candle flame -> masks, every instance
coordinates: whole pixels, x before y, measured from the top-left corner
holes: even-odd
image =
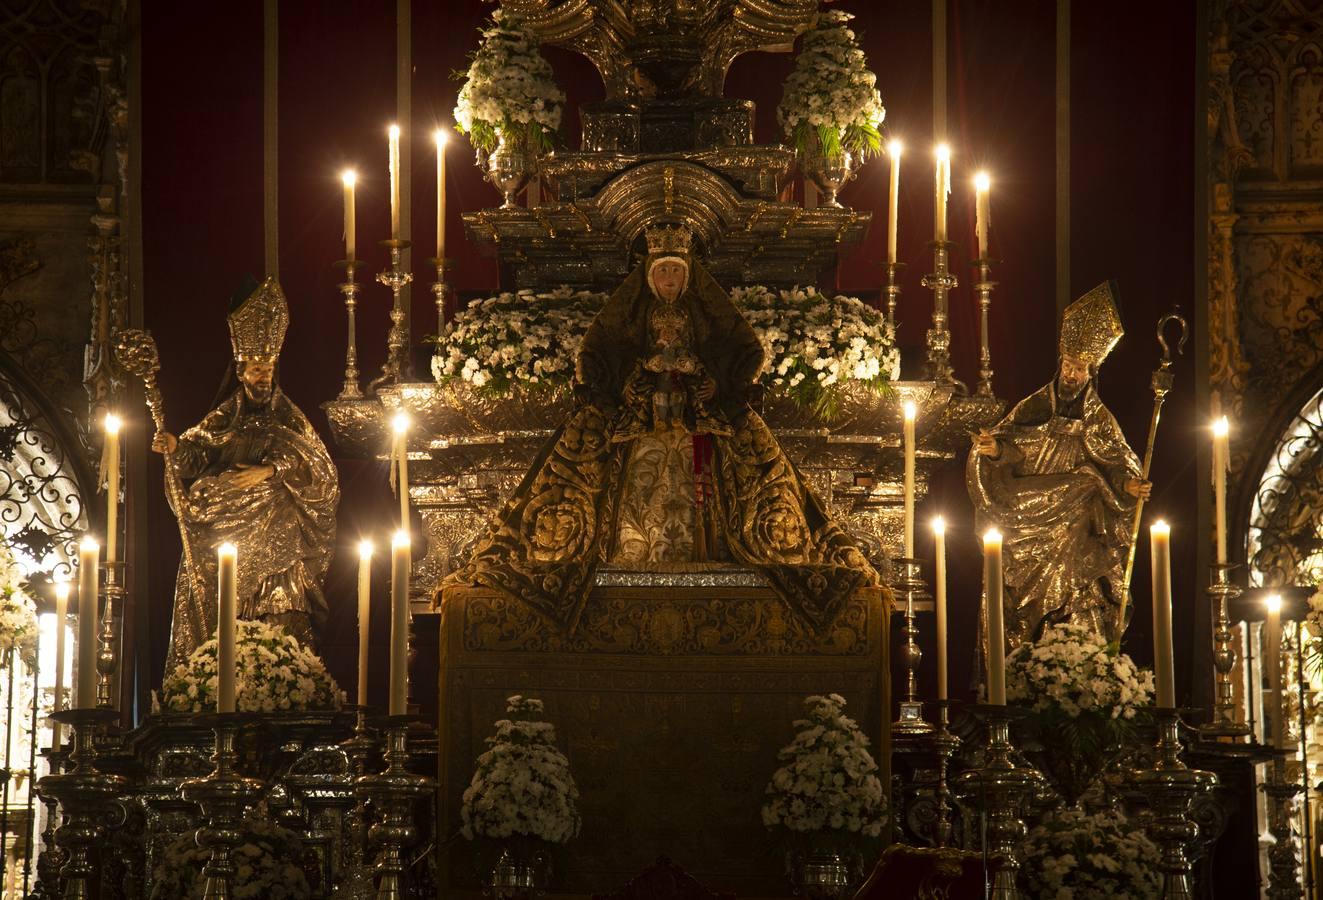
[[[122,424],[122,420],[118,416],[113,413],[107,413],[104,419],[104,427],[107,434],[112,435],[118,434]]]
[[[1151,525],[1151,533],[1156,534],[1169,535],[1170,531],[1170,525],[1164,520],[1158,520]]]
[[[237,559],[237,547],[232,543],[228,542],[224,542],[217,547],[217,552],[218,558],[225,559]]]
[[[941,161],[949,161],[951,156],[951,150],[949,144],[943,143],[937,145],[935,152],[936,158]]]
[[[372,541],[364,539],[360,541],[358,546],[360,558],[364,560],[371,558],[374,552],[374,546]]]
[[[917,412],[917,405],[912,401],[905,401],[903,408],[904,419],[908,422],[912,422],[916,418]]]
[[[1266,598],[1266,605],[1269,612],[1274,615],[1280,614],[1282,603],[1282,597],[1276,593]]]
[[[936,535],[941,536],[945,534],[946,524],[944,518],[940,516],[933,518],[931,525],[933,531]]]
[[[388,130],[389,137],[393,140],[398,140],[400,136],[400,129],[398,125],[392,124]]]
[[[903,143],[898,139],[892,139],[887,146],[887,151],[888,155],[894,158],[902,155],[903,151]]]
[[[80,551],[84,553],[95,554],[99,554],[100,546],[97,540],[90,535],[86,535],[80,542]]]
[[[341,174],[341,178],[344,186],[353,188],[356,184],[357,174],[353,168],[344,170]]]
[[[409,532],[405,530],[398,530],[393,534],[392,541],[392,548],[395,549],[405,548],[410,546],[411,541]]]
[[[1228,436],[1229,432],[1229,422],[1227,416],[1222,416],[1213,422],[1213,429],[1214,435],[1220,438]]]
[[[392,420],[392,428],[397,435],[403,434],[410,428],[410,419],[406,412],[400,411],[395,414]]]
[[[985,546],[995,545],[999,548],[1002,543],[1003,538],[1001,532],[995,528],[990,528],[984,534],[983,541]]]
[[[990,177],[987,172],[979,172],[975,177],[974,181],[977,192],[987,192],[990,188]]]
[[[447,143],[448,139],[448,135],[446,130],[442,128],[437,128],[434,132],[434,137],[435,141],[439,146],[444,147]]]

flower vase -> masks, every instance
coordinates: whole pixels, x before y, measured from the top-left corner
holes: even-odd
[[[490,872],[487,888],[484,893],[498,900],[528,900],[545,895],[552,868],[550,852],[545,842],[533,839],[515,837],[501,846],[498,857]]]
[[[837,197],[839,191],[855,176],[858,166],[858,156],[842,148],[833,157],[823,153],[819,139],[815,135],[801,156],[800,163],[801,171],[817,188],[821,195],[819,206],[842,208]]]
[[[534,159],[524,142],[512,139],[503,133],[496,148],[487,155],[485,162],[487,180],[502,193],[504,200],[501,208],[508,209],[516,207],[515,199],[530,179],[534,168]]]

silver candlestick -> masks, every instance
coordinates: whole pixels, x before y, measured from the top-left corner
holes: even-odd
[[[122,616],[123,610],[124,590],[122,586],[123,578],[117,576],[123,566],[122,562],[112,561],[104,564],[105,579],[103,587],[104,603],[99,624],[96,661],[97,681],[96,690],[97,706],[101,708],[118,708],[114,680],[119,660],[118,644],[119,623],[117,615]]]
[[[884,291],[886,298],[886,321],[893,329],[896,325],[896,312],[902,289],[898,281],[900,274],[906,264],[897,262],[885,263],[887,275],[887,281]]]
[[[413,802],[433,790],[435,785],[432,779],[408,772],[408,726],[414,719],[408,715],[387,717],[387,747],[384,757],[386,768],[381,774],[365,775],[356,780],[356,792],[367,801],[371,802],[380,815],[369,831],[371,842],[379,847],[376,865],[376,900],[399,900],[404,896],[405,850],[415,839],[413,820]]]
[[[1238,739],[1249,734],[1248,724],[1236,720],[1233,675],[1237,656],[1228,609],[1229,603],[1242,594],[1241,588],[1230,580],[1231,565],[1214,564],[1211,568],[1211,577],[1208,593],[1213,605],[1212,637],[1214,673],[1214,699],[1211,720],[1199,728],[1200,735],[1207,739],[1227,738]]]
[[[359,383],[360,374],[357,364],[356,333],[356,310],[360,288],[354,278],[356,269],[360,263],[356,260],[347,259],[335,264],[345,269],[345,280],[338,287],[344,297],[347,313],[347,342],[344,383],[338,399],[344,400],[361,399],[363,395]]]
[[[978,274],[978,279],[974,286],[978,299],[980,315],[980,363],[979,382],[976,392],[976,396],[994,398],[992,386],[993,371],[991,361],[989,334],[989,313],[991,302],[991,296],[996,284],[990,277],[990,259],[982,258],[975,262]]]
[[[917,642],[918,630],[915,618],[915,603],[928,598],[921,572],[921,561],[910,558],[898,558],[894,562],[899,577],[893,585],[896,595],[905,597],[905,613],[901,632],[905,640],[901,651],[902,661],[906,670],[906,686],[904,698],[899,705],[898,718],[892,726],[892,734],[926,734],[933,731],[933,725],[923,718],[923,704],[918,697],[918,668],[922,658],[922,651]]]
[[[437,275],[436,280],[432,285],[431,290],[434,296],[437,319],[437,334],[438,338],[444,333],[446,322],[446,309],[449,299],[453,292],[448,280],[448,272],[454,268],[454,261],[447,258],[434,258],[429,258],[428,262],[436,268]]]
[[[1179,735],[1180,719],[1177,709],[1157,708],[1153,710],[1158,727],[1155,767],[1133,773],[1133,780],[1142,794],[1148,798],[1153,814],[1146,825],[1150,836],[1162,851],[1161,870],[1163,874],[1162,898],[1192,898],[1191,867],[1187,849],[1199,833],[1190,816],[1192,802],[1197,795],[1214,787],[1218,780],[1215,773],[1188,768],[1180,758],[1181,747]]]
[[[412,274],[402,269],[402,251],[412,245],[406,240],[389,240],[380,242],[390,253],[390,268],[377,274],[377,281],[391,289],[393,301],[390,317],[392,325],[388,333],[388,353],[381,375],[371,382],[368,389],[374,393],[382,385],[398,384],[408,379],[412,373],[410,358],[410,338],[408,320],[402,298],[402,289],[412,282]]]
[[[199,717],[199,721],[209,721],[215,733],[214,771],[204,778],[186,780],[179,788],[184,799],[198,803],[206,819],[206,824],[197,829],[196,840],[199,847],[209,850],[210,856],[202,871],[204,879],[203,900],[228,900],[232,897],[236,867],[232,857],[233,852],[243,839],[242,821],[247,809],[259,796],[264,784],[260,781],[243,777],[237,773],[238,754],[234,746],[241,714],[225,713]]]
[[[1300,861],[1297,851],[1297,832],[1293,825],[1295,814],[1295,797],[1304,792],[1300,785],[1286,780],[1286,758],[1294,754],[1289,751],[1278,751],[1272,762],[1271,778],[1260,787],[1268,799],[1269,829],[1276,843],[1268,850],[1270,871],[1267,897],[1271,900],[1297,900],[1303,896],[1299,875]]]
[[[365,796],[355,788],[355,802],[348,815],[345,842],[344,865],[334,896],[338,900],[370,900],[374,895],[373,877],[366,853],[369,821]],[[369,731],[366,723],[369,707],[355,706],[355,727],[353,736],[340,744],[350,763],[351,784],[356,785],[367,773],[367,760],[376,748],[376,743]]]
[[[934,292],[932,325],[927,334],[928,364],[928,378],[943,385],[954,385],[963,390],[964,386],[955,378],[950,359],[950,333],[948,315],[949,295],[958,285],[958,278],[949,270],[949,254],[952,244],[948,241],[935,241],[931,243],[934,253],[934,272],[923,277],[921,284]]]
[[[1027,831],[1021,811],[1044,787],[1044,778],[1040,773],[1017,762],[1009,736],[1009,724],[1015,713],[1004,705],[981,705],[974,708],[974,713],[986,722],[987,736],[982,766],[964,771],[955,778],[955,790],[965,806],[983,816],[984,852],[1002,857],[1003,865],[996,873],[990,896],[996,900],[1019,900],[1021,895],[1015,882],[1020,865],[1019,853]]]

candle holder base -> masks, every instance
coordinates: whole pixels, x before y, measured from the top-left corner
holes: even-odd
[[[886,284],[883,291],[886,297],[886,321],[893,329],[896,325],[896,312],[902,291],[899,281],[900,276],[905,267],[904,263],[896,262],[884,263],[886,274]]]
[[[125,593],[123,586],[123,563],[118,561],[107,561],[101,565],[105,575],[102,591],[104,598],[104,606],[98,625],[96,664],[97,677],[96,688],[97,706],[104,709],[117,707],[114,678],[118,668],[119,657],[118,648],[119,624],[118,615],[122,615]]]
[[[348,334],[344,381],[338,400],[359,400],[364,396],[359,384],[360,373],[357,364],[356,333],[356,311],[360,287],[355,281],[355,272],[362,262],[354,259],[345,259],[335,264],[337,268],[343,268],[345,272],[345,280],[337,286],[346,304]]]
[[[64,857],[60,877],[64,885],[62,896],[68,900],[86,900],[97,895],[97,870],[94,849],[104,839],[106,814],[111,802],[125,789],[126,779],[100,772],[95,764],[95,734],[101,728],[119,719],[119,712],[113,709],[92,708],[66,710],[51,714],[54,720],[70,726],[73,732],[73,748],[68,757],[71,767],[65,772],[45,776],[38,782],[37,791],[43,799],[57,804],[65,820],[55,831],[55,839]]]
[[[904,597],[905,611],[901,632],[905,640],[901,648],[901,658],[906,670],[906,685],[904,698],[899,705],[899,715],[891,727],[892,735],[930,734],[934,729],[933,724],[923,719],[923,702],[918,699],[917,671],[922,659],[922,652],[917,641],[919,633],[915,617],[915,604],[930,599],[922,576],[921,563],[918,559],[902,557],[893,561],[898,575],[893,585],[897,598]]]
[[[1301,785],[1286,780],[1286,764],[1288,757],[1295,754],[1285,751],[1276,751],[1269,780],[1260,786],[1268,801],[1269,830],[1274,839],[1274,845],[1268,849],[1269,873],[1268,900],[1296,900],[1303,896],[1299,875],[1298,834],[1294,826],[1295,814],[1295,798],[1303,792]]]
[[[403,304],[402,289],[413,281],[412,273],[403,269],[402,252],[412,245],[408,240],[392,239],[379,243],[389,251],[390,265],[388,269],[379,273],[376,280],[390,289],[392,294],[391,327],[388,333],[388,354],[380,375],[369,384],[369,392],[375,395],[380,387],[400,383],[409,379],[413,373],[409,357],[410,339],[408,316]]]
[[[405,863],[404,850],[413,843],[415,836],[412,815],[414,802],[435,789],[434,780],[408,771],[408,730],[415,717],[395,715],[385,719],[387,742],[384,756],[385,768],[380,774],[366,775],[356,779],[356,793],[380,812],[378,820],[369,830],[370,842],[379,847],[375,867],[377,877],[375,900],[398,900],[405,895],[404,886]]]
[[[1234,693],[1233,676],[1237,655],[1228,612],[1229,604],[1242,594],[1241,588],[1230,580],[1233,566],[1215,563],[1211,568],[1208,595],[1213,604],[1212,629],[1214,676],[1214,699],[1210,721],[1197,728],[1201,737],[1212,740],[1223,739],[1239,740],[1248,736],[1250,732],[1248,724],[1237,720]]]
[[[204,881],[203,900],[228,900],[233,894],[236,867],[232,857],[234,850],[243,840],[242,822],[245,811],[259,797],[264,786],[261,781],[243,777],[237,773],[238,754],[234,745],[239,726],[249,717],[236,713],[221,713],[198,717],[199,724],[210,725],[215,733],[214,770],[206,778],[186,780],[180,787],[181,796],[199,804],[207,823],[196,831],[198,847],[209,850],[210,856],[202,871]]]
[[[899,824],[910,843],[941,848],[950,846],[953,832],[952,824],[953,798],[948,782],[950,761],[961,745],[961,740],[948,730],[950,701],[936,701],[937,721],[928,734],[902,734],[893,736],[893,753],[903,768],[905,776],[900,779],[901,796],[894,805],[900,811]]]

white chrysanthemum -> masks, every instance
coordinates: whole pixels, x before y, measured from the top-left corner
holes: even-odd
[[[490,26],[482,31],[481,45],[474,54],[457,99],[454,116],[458,130],[469,135],[475,146],[483,150],[491,150],[501,137],[531,138],[535,147],[546,146],[559,127],[565,95],[556,84],[551,67],[540,53],[535,35],[518,20],[496,11]]]
[[[35,604],[24,588],[24,574],[6,544],[0,544],[0,668],[4,665],[8,653],[12,650],[27,667],[34,665],[39,628]]]
[[[1154,691],[1153,672],[1139,668],[1127,654],[1113,652],[1102,635],[1084,623],[1064,623],[1046,626],[1039,642],[1018,646],[1007,658],[1007,697],[1011,702],[1026,705],[1037,711],[1060,709],[1073,719],[1086,711],[1114,719],[1132,719],[1139,708],[1149,705]]]
[[[1109,809],[1094,813],[1068,807],[1054,812],[1029,832],[1022,851],[1021,878],[1029,896],[1048,898],[1079,897],[1125,897],[1134,900],[1147,900],[1161,896],[1161,851],[1136,824],[1119,811]]]

